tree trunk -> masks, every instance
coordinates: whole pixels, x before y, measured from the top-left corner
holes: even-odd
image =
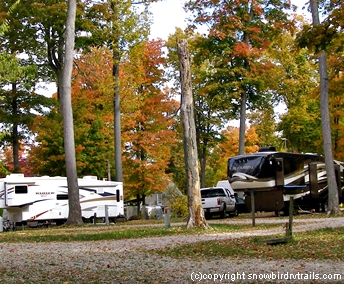
[[[113,13],[112,28],[112,35],[113,40],[112,44],[113,60],[113,68],[114,90],[114,97],[113,101],[114,109],[114,149],[115,171],[115,180],[119,182],[123,182],[122,171],[122,153],[121,132],[120,109],[120,99],[119,76],[120,50],[119,43],[119,38],[120,30],[118,26],[119,24],[119,14],[118,1],[110,1],[111,8]]]
[[[325,51],[321,51],[318,57],[319,62],[320,84],[320,105],[321,111],[322,131],[324,147],[324,151],[326,171],[327,175],[328,187],[328,214],[341,214],[339,207],[338,186],[337,186],[333,160],[332,145],[331,130],[329,110],[328,93],[328,79],[326,59],[326,55]],[[317,0],[311,0],[310,2],[313,22],[313,26],[320,25],[320,24]]]
[[[196,131],[194,113],[194,109],[191,82],[190,61],[187,42],[186,40],[180,40],[178,43],[178,55],[180,63],[181,93],[181,113],[184,138],[183,136],[184,152],[185,166],[187,178],[188,208],[188,214],[189,212],[186,228],[200,227],[207,228],[209,227],[204,216],[204,213],[201,201],[199,172],[198,167],[198,158],[196,136]]]
[[[206,166],[207,158],[206,143],[201,147],[200,156],[201,154],[200,161],[200,172],[201,170],[200,177],[201,184],[200,186],[201,188],[205,187],[206,173]]]
[[[122,177],[122,160],[121,137],[121,132],[120,109],[120,102],[119,79],[119,74],[118,70],[119,68],[119,64],[114,62],[114,67],[113,74],[115,83],[114,92],[114,145],[115,165],[116,181],[121,182],[122,182],[123,178]]]
[[[16,173],[20,173],[21,171],[19,163],[19,151],[20,145],[18,131],[18,124],[17,117],[18,113],[17,92],[17,87],[16,83],[12,83],[12,113],[14,118],[13,121],[12,139],[13,151],[13,172]]]
[[[239,155],[243,155],[244,154],[245,142],[246,114],[247,94],[247,89],[245,85],[243,92],[241,94],[241,101],[240,116],[239,137]],[[243,41],[249,46],[250,41],[249,34],[245,31]],[[253,12],[254,10],[252,6],[249,9],[249,13],[248,24],[250,24],[252,20],[253,16]],[[246,70],[249,69],[249,63],[245,58],[244,60],[244,66]]]
[[[245,140],[245,133],[246,115],[246,106],[247,98],[246,91],[244,91],[241,95],[241,99],[240,118],[239,137],[239,155],[243,155],[244,154]]]
[[[136,197],[137,197],[137,218],[139,218],[141,213],[140,206],[140,196],[138,193]]]
[[[76,165],[73,120],[73,116],[71,98],[71,80],[73,65],[74,44],[76,4],[76,0],[68,0],[68,12],[66,24],[65,45],[65,52],[64,63],[61,75],[61,80],[59,85],[61,110],[63,115],[64,135],[65,158],[68,189],[69,203],[69,216],[66,224],[71,225],[78,225],[83,223],[82,220],[81,210],[79,196],[79,190],[78,186]]]

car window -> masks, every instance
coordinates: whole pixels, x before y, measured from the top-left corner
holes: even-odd
[[[205,198],[208,197],[215,197],[226,196],[222,188],[210,188],[208,189],[202,189],[201,192],[201,197]]]

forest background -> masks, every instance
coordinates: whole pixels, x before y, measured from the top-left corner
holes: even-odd
[[[239,127],[231,126],[230,122],[239,118],[242,103],[241,92],[244,88],[248,96],[245,106],[248,111],[245,130],[245,153],[255,152],[260,146],[273,146],[282,151],[323,153],[321,129],[317,51],[324,47],[327,51],[330,105],[334,159],[343,160],[344,152],[343,120],[342,116],[344,83],[343,72],[343,4],[337,1],[321,1],[323,24],[319,29],[312,29],[308,20],[296,13],[296,9],[283,0],[275,1],[274,7],[266,1],[196,1],[186,1],[189,19],[186,29],[177,28],[166,40],[149,38],[149,33],[152,20],[149,10],[150,0],[136,4],[132,1],[78,1],[76,45],[72,87],[77,169],[79,176],[90,175],[111,179],[115,178],[114,153],[114,51],[111,37],[115,36],[119,46],[119,84],[121,100],[121,129],[123,176],[126,199],[164,191],[172,180],[184,194],[186,189],[186,182],[181,124],[179,111],[180,101],[179,68],[176,47],[178,39],[187,39],[192,58],[193,89],[195,105],[195,116],[202,186],[210,186],[226,178],[227,159],[238,154],[239,142]],[[22,1],[9,14],[9,8],[17,1],[2,1],[0,5],[0,24],[5,22],[11,27],[0,39],[0,90],[1,156],[0,175],[4,176],[11,172],[22,172],[27,176],[38,175],[65,176],[62,118],[56,93],[51,98],[41,95],[43,87],[58,79],[52,61],[58,57],[66,14],[66,1]],[[282,115],[274,109],[282,103],[286,108]],[[115,22],[118,34],[110,33]],[[120,17],[113,19],[115,6]],[[198,28],[206,25],[206,32]],[[53,44],[57,49],[49,49]],[[47,49],[52,51],[47,57]]]

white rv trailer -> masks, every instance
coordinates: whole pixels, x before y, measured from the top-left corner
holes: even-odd
[[[0,208],[6,209],[8,221],[25,223],[34,222],[38,223],[47,222],[56,222],[58,225],[64,223],[68,217],[69,210],[68,201],[68,190],[66,177],[51,177],[47,176],[37,177],[26,177],[22,174],[12,174],[0,179]],[[82,214],[83,219],[100,218],[107,217],[111,219],[124,216],[123,193],[123,186],[122,182],[97,180],[96,176],[86,176],[78,179],[79,195]]]

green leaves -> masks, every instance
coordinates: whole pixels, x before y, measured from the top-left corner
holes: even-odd
[[[32,89],[34,79],[37,77],[37,67],[34,65],[22,66],[19,59],[17,59],[15,55],[10,54],[0,53],[0,86],[3,86],[7,84],[14,83],[18,83],[22,84],[28,90]]]

